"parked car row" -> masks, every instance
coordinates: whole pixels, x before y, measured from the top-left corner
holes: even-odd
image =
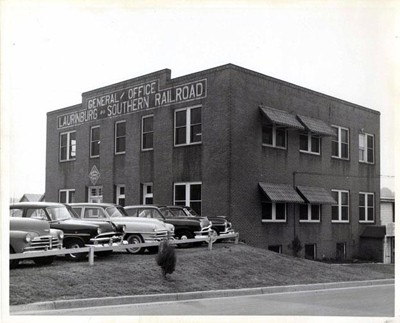
[[[64,247],[68,249],[79,248],[90,245],[101,246],[112,246],[124,244],[133,244],[159,242],[165,239],[192,239],[211,235],[215,237],[234,232],[231,224],[225,217],[208,218],[197,215],[190,207],[182,206],[141,205],[124,207],[108,203],[75,203],[67,204],[44,202],[23,202],[10,205],[10,253],[25,253],[37,251],[60,249]],[[157,252],[158,247],[135,247],[126,249],[129,253],[136,254],[142,253],[147,249],[151,252]],[[65,254],[67,259],[73,261],[78,261],[86,257],[86,253]],[[37,258],[31,258],[38,264],[50,264],[55,257]],[[95,252],[97,256],[108,256],[112,251]],[[9,262],[12,269],[17,265],[19,260],[14,260]],[[180,247],[188,247],[192,244],[181,244]]]

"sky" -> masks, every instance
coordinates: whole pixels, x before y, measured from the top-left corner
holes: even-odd
[[[376,110],[381,111],[381,163],[382,185],[394,189],[395,105],[396,101],[395,47],[399,40],[395,28],[395,2],[387,1],[332,1],[285,1],[280,2],[260,1],[167,1],[163,2],[141,1],[37,1],[3,0],[1,15],[1,66],[2,178],[9,189],[10,197],[20,198],[24,193],[45,193],[46,112],[81,103],[81,93],[166,68],[172,69],[172,78],[229,63],[234,64],[307,88]]]

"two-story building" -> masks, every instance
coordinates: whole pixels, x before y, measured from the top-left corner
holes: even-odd
[[[249,244],[284,253],[292,253],[288,246],[297,235],[304,247],[301,254],[309,258],[349,258],[358,255],[360,248],[360,236],[366,227],[380,223],[379,203],[380,199],[380,116],[379,112],[233,65],[222,66],[172,79],[170,70],[166,69],[83,93],[81,103],[47,113],[46,200],[51,201],[71,202],[94,201],[112,202],[124,205],[140,204],[189,205],[200,214],[207,216],[228,216],[244,241]]]

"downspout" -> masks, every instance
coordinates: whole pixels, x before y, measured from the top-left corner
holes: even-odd
[[[294,204],[293,217],[293,239],[295,239],[296,235],[296,227],[295,210],[295,203],[292,204]],[[296,180],[295,175],[296,177],[296,171],[293,171],[293,187],[296,192]]]

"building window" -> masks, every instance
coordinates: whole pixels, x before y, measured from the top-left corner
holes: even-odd
[[[201,143],[202,137],[202,125],[201,121],[202,117],[201,112],[201,107],[194,107],[188,108],[175,110],[175,146],[186,145],[198,143]]]
[[[100,126],[93,126],[95,127],[91,127],[90,140],[90,156],[91,158],[95,157],[99,157],[100,153]]]
[[[88,187],[88,202],[91,203],[102,203],[103,201],[103,190],[102,186],[92,186]]]
[[[311,260],[315,260],[316,258],[317,253],[316,251],[317,245],[315,244],[305,244],[304,246],[305,254],[305,258]]]
[[[346,248],[346,243],[337,243],[336,246],[336,259],[338,260],[342,260],[346,259],[347,254],[346,256],[347,251]]]
[[[174,183],[174,205],[190,206],[197,214],[201,215],[201,206],[202,202],[201,195],[201,186],[202,186],[201,182],[193,182],[189,183]]]
[[[117,185],[116,188],[116,204],[123,206],[125,206],[125,185]]]
[[[302,152],[320,155],[320,136],[309,133],[303,133],[301,134],[300,135],[300,151]]]
[[[64,161],[75,160],[76,158],[76,131],[70,131],[72,132],[68,132],[62,133],[60,135],[60,161]]]
[[[151,150],[153,149],[153,115],[149,115],[151,116],[144,116],[142,119],[142,151]]]
[[[368,193],[360,192],[359,195],[359,221],[362,222],[374,222],[374,193]]]
[[[274,252],[278,253],[282,253],[282,245],[269,245],[268,248],[268,250]]]
[[[115,154],[123,154],[125,153],[126,135],[126,121],[119,121],[115,123]]]
[[[262,135],[263,145],[273,147],[286,149],[287,145],[287,128],[285,127],[279,127],[274,124],[272,125],[263,125],[262,130]]]
[[[333,198],[335,199],[336,203],[337,204],[332,205],[332,222],[349,222],[349,193],[348,191],[338,190],[332,190]]]
[[[75,189],[63,189],[59,191],[59,202],[62,203],[74,203],[75,201]]]
[[[373,164],[374,162],[374,135],[365,133],[361,133],[360,135],[359,133],[359,160],[360,162]]]
[[[335,129],[336,135],[332,141],[332,156],[336,158],[347,159],[349,159],[349,129],[337,126],[331,126]]]
[[[263,202],[262,205],[262,222],[286,222],[286,219],[287,207],[286,203],[279,203]]]
[[[316,204],[300,204],[300,222],[320,222],[321,206],[322,205]]]
[[[143,195],[142,193],[143,199],[143,205],[146,205],[153,204],[153,184],[151,183],[145,183],[147,184],[143,184],[142,189]]]

